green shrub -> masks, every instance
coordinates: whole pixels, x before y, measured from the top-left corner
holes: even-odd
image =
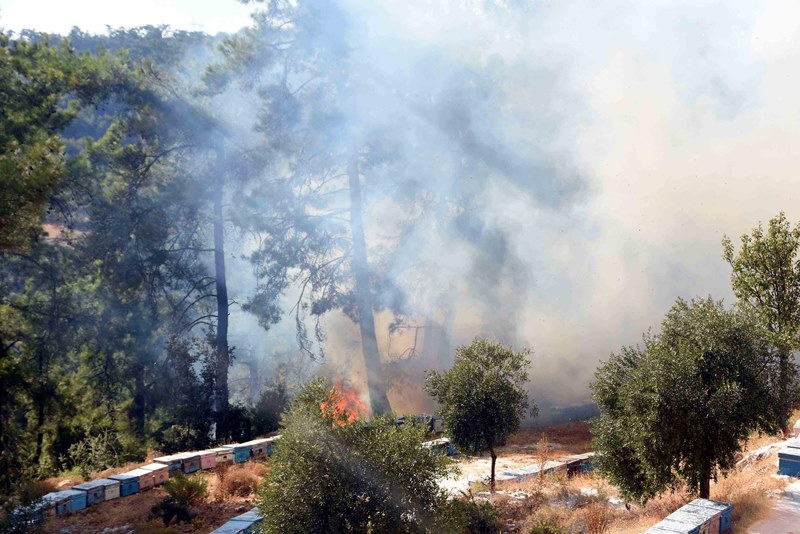
[[[89,435],[69,446],[68,453],[68,465],[77,469],[83,478],[88,480],[93,471],[98,471],[120,464],[120,454],[121,446],[115,434],[108,430],[104,430],[96,434]]]
[[[557,524],[550,520],[540,520],[531,527],[530,534],[564,534],[565,530],[558,526]]]
[[[496,507],[490,501],[477,501],[471,495],[466,499],[455,499],[450,501],[446,515],[446,524],[450,532],[462,534],[490,534],[499,533],[501,529],[499,513]]]
[[[193,504],[204,498],[207,492],[207,481],[203,476],[188,477],[180,474],[166,481],[164,487],[168,494],[162,501],[151,508],[150,518],[160,517],[166,527],[175,518],[178,523],[189,523],[193,518],[189,508]]]

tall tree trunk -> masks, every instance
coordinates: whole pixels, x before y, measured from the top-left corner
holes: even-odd
[[[373,414],[389,413],[391,408],[387,395],[387,389],[382,373],[382,366],[377,343],[370,285],[362,213],[362,195],[357,152],[353,150],[348,167],[350,202],[350,222],[353,246],[353,267],[355,282],[356,301],[361,339],[362,351],[366,370],[371,410]]]
[[[145,438],[145,424],[146,406],[145,383],[145,366],[138,362],[135,367],[135,384],[132,415],[134,422],[136,434],[143,439]]]
[[[793,355],[791,350],[783,346],[778,346],[779,368],[779,393],[780,397],[779,404],[780,413],[782,424],[782,431],[785,437],[791,434],[790,422],[789,417],[796,401],[792,396],[793,390],[792,386],[795,378],[792,367],[792,361]]]
[[[221,143],[216,147],[217,166],[214,184],[213,200],[214,254],[216,301],[217,307],[217,323],[215,343],[216,358],[215,363],[214,398],[214,408],[216,420],[217,436],[225,430],[225,417],[228,407],[228,372],[230,365],[230,352],[228,344],[228,320],[229,310],[226,279],[224,245],[223,197],[225,181],[225,151]]]
[[[490,447],[491,463],[491,468],[490,489],[490,493],[495,494],[495,469],[497,456],[495,451],[493,447]]]
[[[706,472],[702,473],[702,477],[700,482],[699,495],[700,498],[709,499],[710,497],[710,472],[706,471]]]

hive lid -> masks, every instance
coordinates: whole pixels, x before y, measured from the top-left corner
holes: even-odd
[[[89,491],[106,486],[101,480],[95,480],[72,486],[73,490],[74,489],[85,491]]]
[[[139,477],[143,476],[152,475],[152,471],[140,468],[138,468],[128,472],[127,474]]]
[[[225,445],[222,447],[229,449],[235,449],[233,450],[240,449],[249,448],[249,446],[244,444],[227,444],[229,445]]]
[[[118,485],[120,481],[106,478],[104,479],[100,479],[94,482],[96,482],[102,484],[102,485],[107,487],[108,486]]]
[[[793,459],[800,460],[800,449],[787,447],[778,452],[779,459],[781,457],[787,457]]]
[[[154,471],[166,469],[168,468],[168,466],[162,463],[151,463],[153,464],[148,464],[140,467],[139,469],[141,469],[149,471]]]
[[[140,475],[136,474],[132,474],[132,472],[128,472],[119,474],[108,477],[115,480],[124,481],[129,481],[134,479],[138,479]],[[150,471],[142,471],[145,473],[150,474]]]
[[[48,493],[41,498],[42,503],[46,505],[51,504],[67,501],[71,498],[71,494],[66,489],[61,491]]]
[[[156,462],[165,463],[175,463],[179,461],[181,459],[176,456],[178,455],[167,455],[169,456],[165,456],[154,458],[155,463]]]

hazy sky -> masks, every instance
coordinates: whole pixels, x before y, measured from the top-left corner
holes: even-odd
[[[23,29],[32,29],[54,33],[67,34],[74,25],[92,33],[104,33],[107,25],[113,28],[166,24],[176,29],[205,31],[211,33],[235,31],[248,24],[252,7],[243,5],[235,0],[73,0],[0,0],[0,27],[18,32]]]

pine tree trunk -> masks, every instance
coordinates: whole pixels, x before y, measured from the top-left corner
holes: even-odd
[[[710,499],[710,476],[706,473],[703,477],[700,483],[699,494],[699,498]]]
[[[370,286],[362,212],[362,195],[358,164],[358,157],[354,150],[348,166],[349,187],[351,204],[350,209],[350,220],[353,248],[353,267],[355,282],[356,302],[361,338],[362,351],[366,369],[371,411],[375,414],[387,413],[392,410],[387,396],[387,389],[383,378],[381,361],[377,343],[373,311],[373,306]]]
[[[779,347],[778,351],[779,361],[779,396],[780,394],[779,406],[781,410],[782,430],[784,437],[791,436],[791,431],[789,418],[796,399],[791,398],[792,389],[791,386],[793,381],[791,359],[793,356],[792,351],[783,347]]]
[[[223,197],[225,178],[225,152],[221,144],[216,148],[217,164],[216,175],[214,184],[213,211],[215,284],[217,311],[217,324],[215,342],[215,353],[214,408],[218,437],[225,429],[225,415],[228,409],[228,372],[230,365],[230,352],[228,344],[228,319],[229,311],[226,278],[224,247]]]
[[[491,468],[490,489],[490,493],[495,494],[495,469],[497,456],[493,447],[490,447],[491,463]]]
[[[146,401],[145,392],[145,370],[144,365],[137,364],[135,370],[135,384],[132,415],[132,419],[134,420],[135,430],[138,436],[144,440],[145,436]]]

